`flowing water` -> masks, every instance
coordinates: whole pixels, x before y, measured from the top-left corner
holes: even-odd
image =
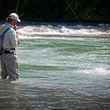
[[[17,54],[18,54],[19,69],[21,76],[20,80],[17,82],[11,82],[0,80],[0,110],[110,110],[110,38],[95,38],[93,35],[91,38],[85,37],[87,38],[79,37],[62,37],[58,36],[56,37],[42,37],[26,39],[21,39]]]

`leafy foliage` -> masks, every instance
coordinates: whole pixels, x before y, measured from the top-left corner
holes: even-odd
[[[12,2],[13,3],[9,5],[9,1],[1,0],[0,3],[0,9],[5,11],[4,12],[1,12],[4,17],[7,13],[8,13],[12,11],[17,11],[20,15],[23,18],[28,20],[32,20],[49,21],[63,21],[61,20],[67,21],[80,20],[78,21],[84,20],[95,21],[100,20],[105,21],[109,21],[110,17],[110,15],[109,0],[108,2],[103,0],[11,0]],[[5,7],[6,3],[7,5],[8,4],[6,9]],[[4,13],[5,12],[6,14],[4,14]]]

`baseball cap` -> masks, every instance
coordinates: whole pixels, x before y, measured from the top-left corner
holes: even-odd
[[[8,17],[9,18],[13,20],[17,20],[15,21],[20,22],[22,21],[20,20],[18,14],[14,13],[10,13]]]

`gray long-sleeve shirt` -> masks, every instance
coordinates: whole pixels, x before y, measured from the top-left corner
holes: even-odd
[[[3,31],[9,27],[11,29],[5,33],[4,38],[3,45],[3,49],[8,50],[13,49],[11,48],[16,48],[17,44],[16,32],[12,27],[10,24],[6,23],[7,24],[3,24],[1,27],[1,31],[2,29]]]

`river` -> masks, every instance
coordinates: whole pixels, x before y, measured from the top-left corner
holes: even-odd
[[[47,32],[45,37],[45,33],[39,37],[39,33],[35,33],[34,37],[26,37],[29,33],[21,35],[20,45],[18,46],[17,53],[18,56],[20,77],[19,81],[13,82],[5,81],[0,79],[0,110],[109,110],[110,108],[110,50],[110,38],[106,37],[101,37],[101,36],[104,31],[101,30],[99,36],[100,38],[97,38],[94,34],[88,37],[76,36],[72,37],[69,31],[66,31],[66,37],[58,33],[51,34]],[[28,26],[28,28],[32,29],[34,27]],[[23,29],[26,28],[24,25]],[[57,32],[62,32],[57,30]],[[106,34],[104,32],[103,36]],[[85,30],[81,32],[85,32]],[[69,36],[68,34],[67,32],[69,32]]]

